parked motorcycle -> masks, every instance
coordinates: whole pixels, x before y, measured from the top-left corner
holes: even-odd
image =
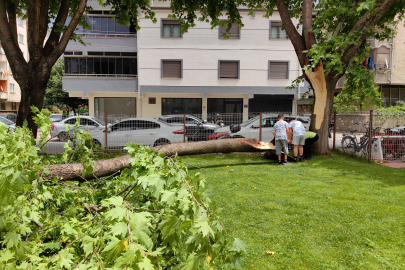
[[[220,126],[223,127],[225,126],[224,122],[221,118],[220,120],[220,115],[218,114],[214,114],[212,118],[211,122]]]

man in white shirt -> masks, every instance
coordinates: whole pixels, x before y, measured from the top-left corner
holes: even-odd
[[[278,157],[279,162],[277,163],[280,165],[286,165],[291,164],[287,161],[288,151],[288,142],[291,141],[291,127],[285,120],[284,122],[284,117],[283,113],[278,115],[278,120],[274,125],[273,130],[274,128],[273,134],[275,138],[276,154]],[[282,149],[284,149],[284,160],[282,160]]]
[[[294,145],[294,162],[296,162],[300,161],[300,162],[304,161],[303,152],[304,154],[303,147],[305,144],[305,133],[306,131],[304,126],[301,121],[293,119],[291,119],[290,123],[289,123],[293,131],[293,139],[292,141]]]

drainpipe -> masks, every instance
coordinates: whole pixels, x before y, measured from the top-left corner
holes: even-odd
[[[390,58],[391,56],[390,63],[390,68],[391,70],[390,75],[389,82],[392,83],[393,70],[394,64],[393,66],[394,58],[394,42],[395,38],[393,36],[392,41],[393,42],[389,45],[391,45],[391,49]]]

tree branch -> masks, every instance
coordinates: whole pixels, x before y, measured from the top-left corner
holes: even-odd
[[[28,7],[27,11],[29,20],[27,33],[27,37],[28,49],[30,57],[30,61],[35,61],[33,62],[39,61],[42,55],[41,51],[42,47],[42,45],[38,46],[39,40],[39,18],[40,14],[39,5],[39,0],[31,0],[29,1],[28,2]]]
[[[312,45],[316,44],[316,41],[314,33],[312,31],[313,28],[312,23],[312,0],[304,0],[303,3],[303,16],[302,14],[303,20],[303,34],[305,41],[307,50],[311,49]]]
[[[17,32],[17,20],[16,11],[18,3],[18,1],[17,0],[14,4],[11,0],[7,0],[7,6],[6,4],[7,9],[8,19],[8,24],[10,31],[11,35],[15,41],[16,42],[18,41]]]
[[[80,2],[76,11],[71,21],[67,27],[61,38],[59,42],[55,47],[54,45],[54,50],[49,54],[49,58],[53,61],[55,62],[64,51],[69,41],[71,36],[76,28],[85,10],[87,4],[87,0],[80,0]]]
[[[306,56],[307,55],[302,52],[306,50],[306,46],[304,38],[299,34],[293,23],[289,14],[288,9],[286,5],[284,0],[276,0],[277,4],[277,7],[284,26],[286,32],[292,43],[299,61],[301,67],[305,66],[307,61]]]
[[[39,19],[39,31],[38,42],[39,42],[38,46],[42,48],[43,46],[44,40],[46,36],[48,28],[49,18],[48,10],[49,8],[49,4],[50,4],[49,0],[41,0],[41,2],[39,14],[40,14]]]
[[[359,20],[353,27],[348,34],[354,34],[359,31],[362,33],[357,43],[349,46],[344,52],[341,59],[344,66],[348,65],[350,61],[356,53],[356,52],[366,41],[369,36],[371,29],[375,27],[376,21],[379,21],[385,14],[385,13],[389,11],[390,7],[396,3],[400,2],[400,0],[384,0],[382,3],[378,2],[372,11],[367,11]]]
[[[46,57],[52,52],[57,45],[59,41],[61,33],[62,27],[65,23],[69,13],[70,1],[71,0],[62,0],[60,8],[57,16],[53,25],[52,30],[48,39],[44,47],[43,55]]]

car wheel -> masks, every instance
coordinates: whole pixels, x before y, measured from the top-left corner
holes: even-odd
[[[156,147],[156,146],[160,146],[168,144],[170,144],[170,140],[169,142],[167,139],[158,139],[154,144],[153,146]]]
[[[62,131],[64,132],[60,132],[58,135],[58,139],[63,142],[65,142],[69,140],[70,138],[69,136],[66,132]]]
[[[94,144],[97,145],[101,146],[101,144],[97,139],[93,139]]]

